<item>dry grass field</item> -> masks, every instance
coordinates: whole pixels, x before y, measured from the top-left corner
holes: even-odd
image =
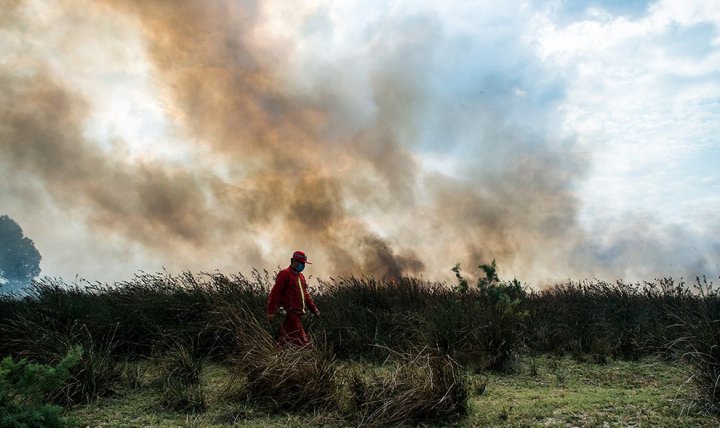
[[[692,286],[666,279],[638,284],[569,281],[538,293],[514,281],[502,281],[493,275],[494,266],[485,265],[487,276],[470,285],[457,269],[458,284],[434,284],[411,278],[387,281],[370,278],[349,278],[317,283],[313,291],[323,317],[305,319],[315,346],[306,350],[276,348],[273,338],[278,326],[265,321],[263,309],[272,274],[255,271],[250,277],[212,274],[142,275],[130,282],[114,284],[73,284],[48,280],[36,283],[27,295],[0,298],[0,356],[5,357],[0,372],[0,426],[115,426],[120,427],[239,426],[718,426],[718,380],[720,373],[720,300],[711,282],[699,281]]]

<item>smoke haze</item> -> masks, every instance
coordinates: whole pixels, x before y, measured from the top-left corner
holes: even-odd
[[[0,196],[3,210],[21,221],[45,258],[44,272],[106,280],[122,279],[139,269],[247,271],[252,266],[272,269],[287,262],[294,249],[308,252],[316,275],[418,275],[445,280],[456,261],[469,268],[496,258],[502,275],[533,282],[582,277],[615,278],[644,275],[690,275],[716,272],[720,246],[709,242],[699,251],[692,243],[704,238],[678,227],[662,229],[631,223],[601,233],[580,223],[582,199],[578,194],[593,161],[572,132],[564,131],[561,104],[566,95],[561,72],[548,65],[522,40],[526,33],[507,24],[493,40],[461,33],[430,13],[391,14],[378,18],[354,39],[341,31],[327,6],[291,9],[275,2],[126,0],[68,1],[5,1],[0,13],[0,94]],[[510,21],[526,19],[529,13],[519,7],[498,17]]]

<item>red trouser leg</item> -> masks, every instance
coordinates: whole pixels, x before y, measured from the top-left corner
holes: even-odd
[[[278,344],[283,345],[290,343],[302,347],[309,345],[309,340],[303,328],[301,319],[302,314],[292,311],[288,311],[284,321],[280,329],[280,334],[278,338]]]

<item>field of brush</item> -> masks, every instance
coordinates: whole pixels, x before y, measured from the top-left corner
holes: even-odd
[[[541,292],[529,290],[516,281],[500,281],[491,269],[477,284],[469,284],[457,270],[458,284],[436,284],[410,278],[391,281],[351,278],[317,282],[312,292],[323,316],[305,319],[305,323],[315,345],[308,349],[277,349],[272,340],[279,327],[264,320],[264,305],[272,282],[270,273],[254,271],[250,277],[215,274],[141,275],[131,281],[114,284],[68,284],[55,280],[38,281],[25,297],[0,297],[0,412],[0,426],[49,426],[50,419],[58,426],[294,426],[317,425],[340,426],[596,426],[605,424],[625,426],[718,426],[718,384],[720,373],[720,296],[708,282],[677,283],[667,279],[637,284],[589,282],[559,284]]]

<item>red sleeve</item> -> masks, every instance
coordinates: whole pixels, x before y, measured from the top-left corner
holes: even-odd
[[[287,271],[281,270],[277,275],[275,283],[270,292],[269,296],[266,310],[268,314],[272,314],[276,313],[281,297],[284,293],[285,288],[287,283]]]
[[[317,311],[317,308],[308,291],[307,290],[307,283],[304,277],[303,276],[303,281],[304,285],[303,289],[305,297],[305,301],[307,305],[311,310],[313,313]]]

